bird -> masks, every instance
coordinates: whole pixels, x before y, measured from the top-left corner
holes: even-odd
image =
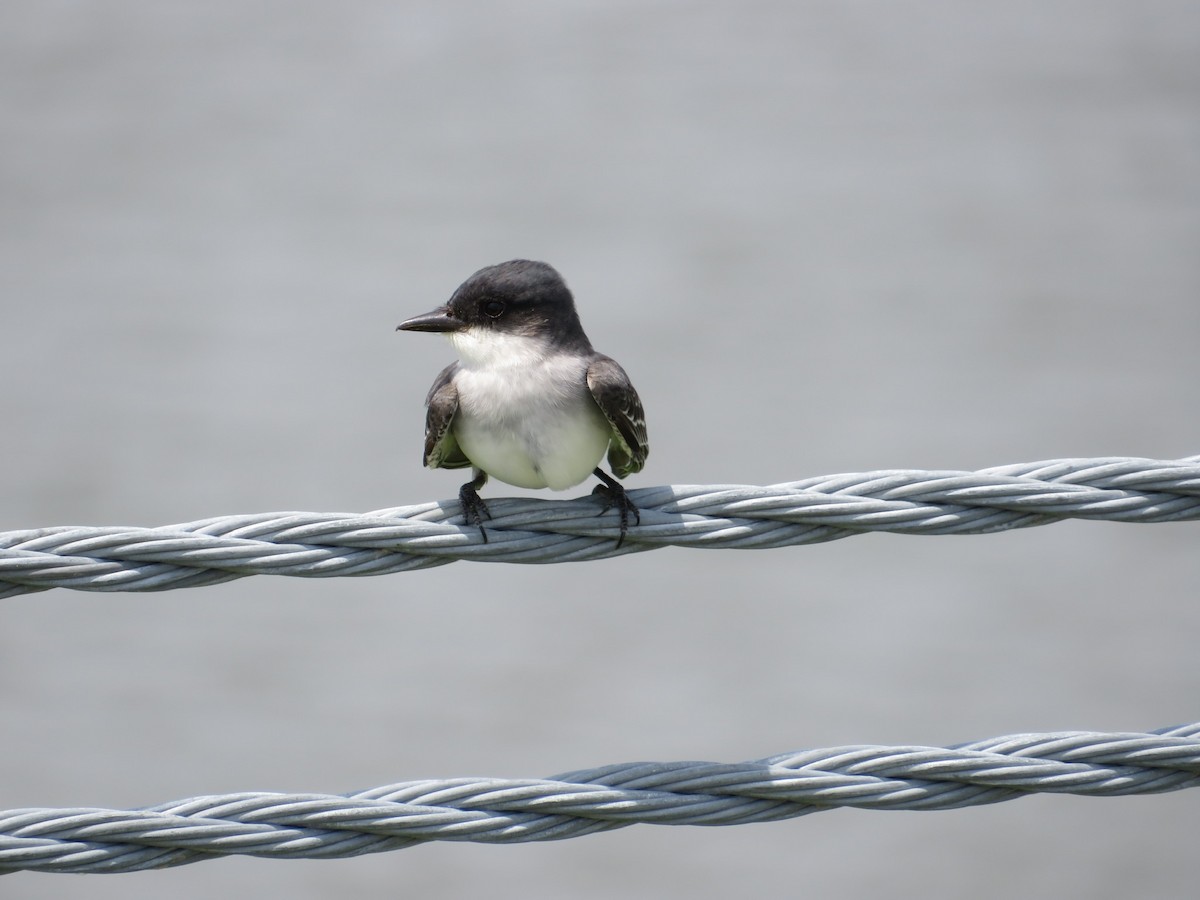
[[[562,490],[578,485],[594,474],[601,481],[592,492],[604,501],[600,515],[615,507],[619,515],[618,549],[625,539],[631,518],[640,525],[640,512],[618,480],[643,470],[649,448],[643,404],[624,369],[613,359],[594,350],[580,322],[572,294],[561,275],[546,262],[518,258],[480,269],[462,283],[443,306],[400,323],[398,331],[439,333],[447,337],[460,358],[438,374],[427,396],[423,462],[427,468],[472,468],[473,478],[460,488],[459,499],[464,521],[478,527],[485,544],[489,540],[483,522],[492,516],[479,492],[491,477],[522,488]],[[613,478],[599,466],[606,453]]]

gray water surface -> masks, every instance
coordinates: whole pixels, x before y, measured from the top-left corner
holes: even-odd
[[[878,468],[962,469],[1065,456],[1200,454],[1200,7],[1186,2],[863,2],[171,3],[9,0],[0,11],[0,426],[0,530],[64,524],[166,524],[226,513],[295,509],[355,512],[454,496],[462,474],[420,468],[422,398],[451,348],[433,337],[392,332],[399,320],[437,305],[475,268],[519,255],[550,260],[568,277],[593,343],[625,364],[647,405],[653,454],[633,483],[759,483]],[[341,792],[430,776],[541,776],[624,760],[750,759],[797,749],[856,743],[950,744],[1018,731],[1139,730],[1198,720],[1200,526],[1075,523],[979,538],[877,536],[766,553],[665,550],[606,562],[542,567],[461,565],[377,579],[258,579],[156,595],[49,592],[5,600],[0,616],[1,806],[146,806],[198,794],[246,790]],[[1194,791],[1143,799],[1032,798],[998,806],[930,814],[835,811],[782,823],[721,829],[638,827],[566,842],[512,847],[442,844],[342,862],[215,861],[159,873],[83,878],[21,874],[0,879],[2,898],[415,897],[1183,897],[1197,881]]]

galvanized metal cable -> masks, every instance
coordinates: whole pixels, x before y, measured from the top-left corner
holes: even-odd
[[[988,533],[1045,524],[1070,518],[1149,523],[1200,519],[1200,456],[1176,460],[1128,458],[1063,459],[995,467],[972,472],[900,470],[821,476],[770,486],[728,485],[649,487],[628,492],[642,514],[619,549],[617,515],[598,515],[599,502],[591,497],[568,500],[489,498],[488,543],[476,528],[463,525],[456,500],[358,513],[282,512],[224,516],[162,527],[66,526],[0,532],[0,598],[55,587],[94,591],[152,591],[212,584],[257,574],[321,577],[388,574],[458,561],[549,563],[594,559],[664,547],[770,548],[830,541],[869,531],[935,535]]]
[[[1004,736],[951,747],[857,745],[795,752],[741,763],[694,762],[641,762],[605,766],[542,779],[460,778],[399,783],[346,795],[253,792],[198,797],[140,809],[19,809],[0,812],[0,873],[22,870],[82,873],[121,872],[167,867],[234,854],[279,858],[336,858],[397,849],[433,840],[510,843],[564,839],[635,824],[725,825],[782,820],[837,807],[896,810],[944,810],[998,802],[1040,792],[1106,796],[1167,792],[1200,785],[1200,722],[1146,733],[1065,732]]]

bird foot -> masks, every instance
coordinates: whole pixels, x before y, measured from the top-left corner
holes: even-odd
[[[486,503],[479,495],[472,481],[461,486],[459,493],[459,499],[465,523],[479,527],[484,544],[488,542],[487,532],[483,525],[484,518],[491,519],[492,517]]]
[[[619,511],[619,535],[616,547],[620,548],[627,534],[631,514],[635,524],[640,524],[640,511],[628,496],[627,492],[621,484],[597,468],[594,473],[600,478],[603,483],[595,486],[591,494],[601,497],[603,501],[603,506],[598,515],[602,515],[614,506]]]

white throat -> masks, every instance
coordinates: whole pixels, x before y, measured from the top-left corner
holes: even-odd
[[[459,356],[464,367],[472,369],[490,369],[532,367],[544,359],[549,349],[548,343],[544,338],[506,333],[482,328],[470,327],[447,335]]]

